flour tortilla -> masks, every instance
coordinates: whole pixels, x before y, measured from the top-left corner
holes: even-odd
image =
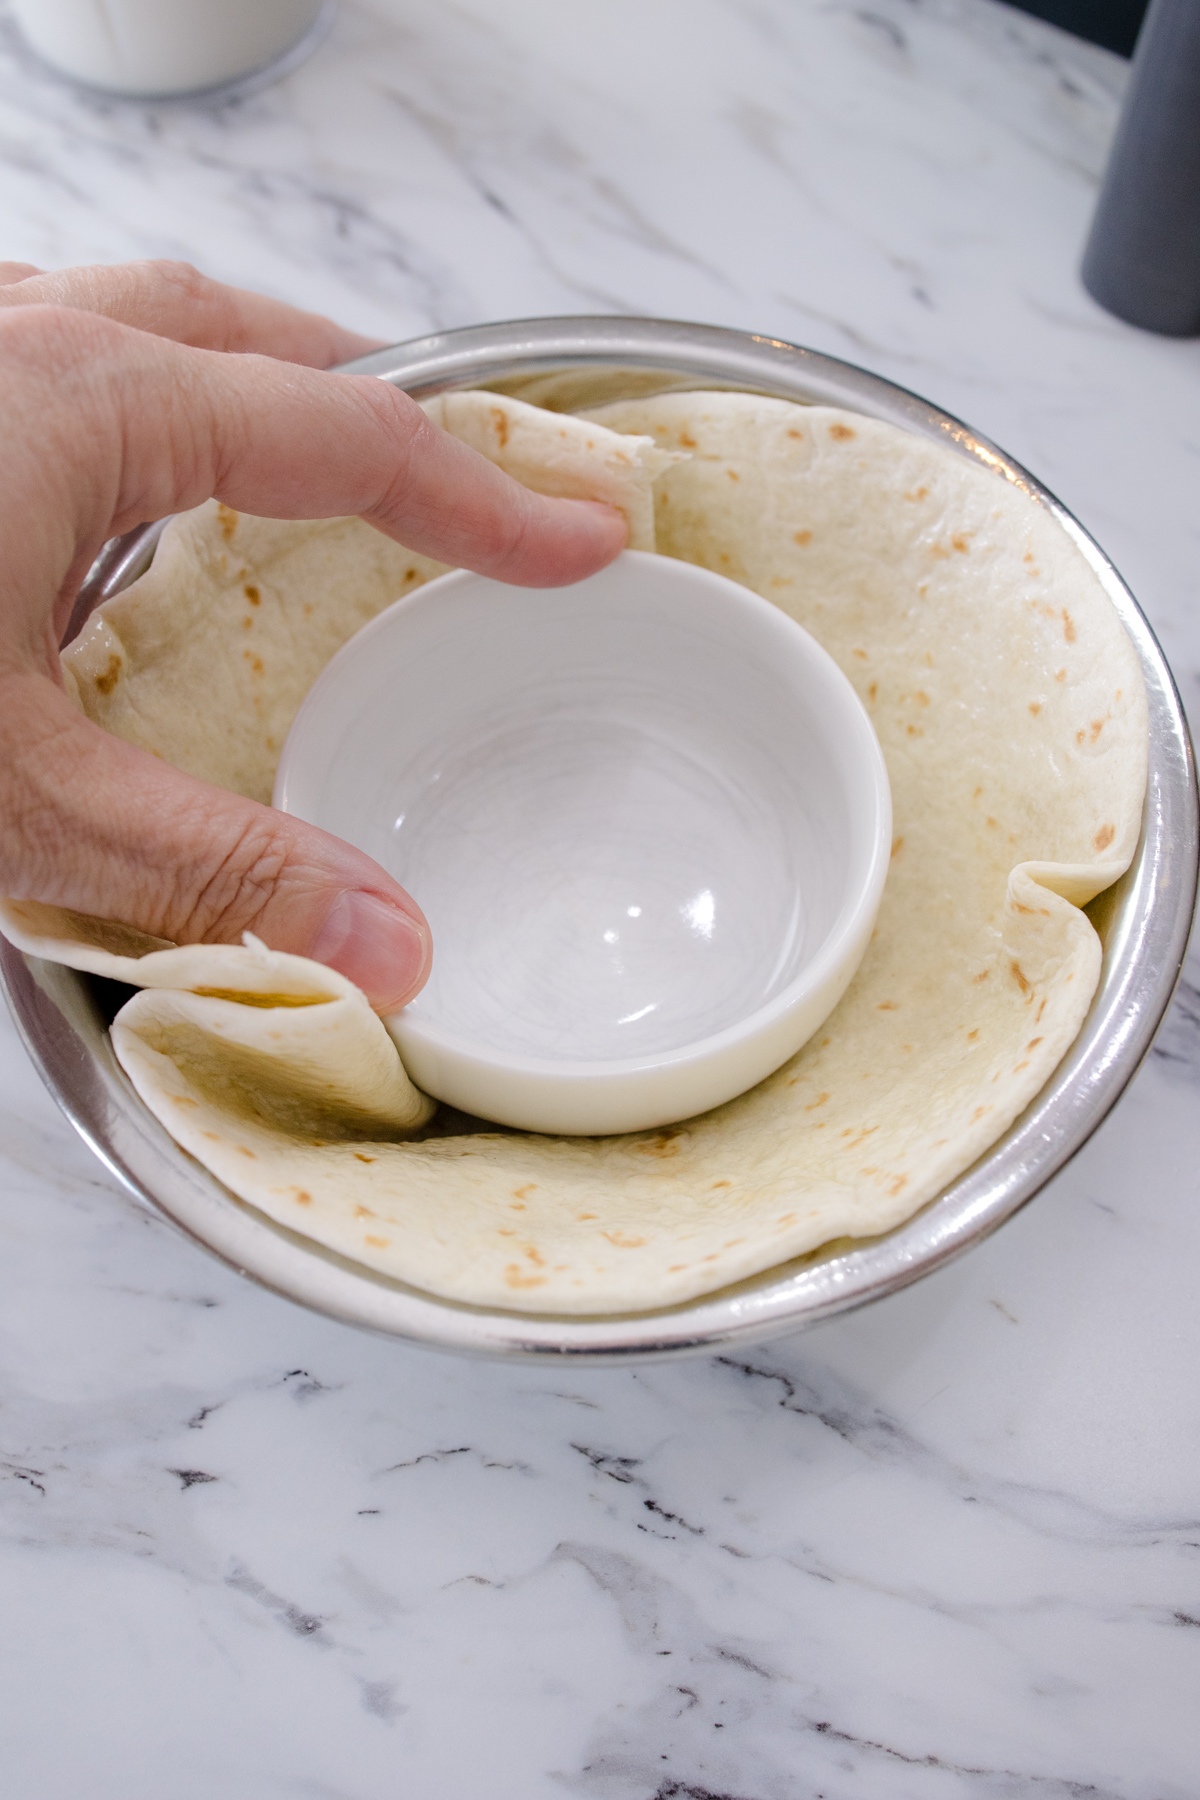
[[[1020,488],[936,445],[856,415],[731,394],[685,394],[605,407],[598,422],[684,454],[655,484],[658,548],[729,574],[783,607],[824,643],[855,683],[876,725],[892,777],[896,844],[876,935],[855,981],[816,1039],[766,1082],[727,1106],[673,1129],[595,1141],[504,1133],[419,1138],[398,1122],[364,1130],[294,1097],[287,1043],[278,1050],[277,1076],[251,1081],[195,1023],[193,994],[155,987],[133,998],[113,1026],[117,1053],[143,1099],[179,1141],[247,1202],[360,1263],[458,1301],[546,1314],[633,1311],[684,1301],[842,1237],[874,1235],[901,1223],[987,1149],[1040,1089],[1077,1033],[1100,973],[1100,941],[1079,907],[1124,872],[1137,844],[1146,772],[1146,705],[1138,660],[1095,576],[1054,520]],[[118,949],[55,942],[52,910],[14,922],[10,905],[5,931],[65,961],[114,955]],[[175,761],[169,733],[156,746]]]

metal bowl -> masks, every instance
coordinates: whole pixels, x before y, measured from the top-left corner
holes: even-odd
[[[1100,985],[1078,1038],[1046,1087],[995,1147],[905,1225],[877,1239],[837,1244],[707,1297],[659,1311],[598,1318],[526,1316],[453,1304],[367,1271],[269,1221],[235,1197],[176,1145],[138,1099],[113,1056],[107,1030],[112,997],[104,984],[2,947],[0,976],[29,1053],[71,1122],[122,1184],[222,1259],[266,1287],[340,1320],[428,1346],[474,1354],[526,1358],[569,1357],[607,1363],[674,1356],[783,1335],[902,1288],[980,1241],[1034,1196],[1083,1144],[1114,1105],[1148,1049],[1177,981],[1191,923],[1197,880],[1198,815],[1192,751],[1184,714],[1165,659],[1143,614],[1112,565],[1080,525],[1035,479],[978,434],[925,401],[854,366],[777,340],[726,330],[661,321],[582,317],[512,322],[444,333],[384,350],[348,366],[423,396],[451,388],[489,386],[561,409],[674,389],[725,387],[854,409],[934,440],[1015,483],[1055,517],[1096,572],[1141,658],[1149,701],[1149,779],[1141,843],[1132,868],[1088,909],[1105,945]],[[72,622],[75,630],[98,600],[121,590],[146,567],[162,525],[146,527],[107,547],[91,573]]]

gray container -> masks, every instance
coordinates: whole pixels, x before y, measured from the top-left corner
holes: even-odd
[[[1128,322],[1163,335],[1200,336],[1200,0],[1152,0],[1137,42],[1128,89],[1082,265],[1083,284],[1100,305]]]

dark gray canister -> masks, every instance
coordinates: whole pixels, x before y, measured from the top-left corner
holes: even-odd
[[[1137,43],[1127,95],[1083,261],[1083,281],[1090,294],[1111,313],[1146,329],[1173,336],[1200,336],[1200,0],[1151,0]]]

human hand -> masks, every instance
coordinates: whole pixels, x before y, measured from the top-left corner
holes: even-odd
[[[538,496],[432,425],[411,398],[378,379],[320,372],[377,346],[325,320],[209,281],[182,265],[151,263],[43,274],[24,265],[0,263],[0,570],[0,892],[115,920],[176,943],[237,941],[249,929],[275,949],[311,956],[349,976],[381,1011],[407,1002],[427,979],[432,952],[428,926],[416,902],[371,859],[313,826],[200,781],[99,729],[79,713],[63,690],[57,651],[82,579],[103,542],[137,525],[216,497],[237,510],[281,519],[359,515],[413,550],[517,584],[548,587],[580,579],[609,562],[625,543],[625,521],[608,506]]]

